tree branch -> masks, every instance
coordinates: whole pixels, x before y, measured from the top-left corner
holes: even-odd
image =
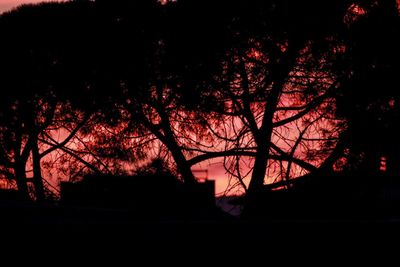
[[[243,156],[254,157],[258,154],[254,151],[250,151],[233,149],[231,150],[216,152],[211,152],[197,156],[187,161],[190,166],[193,166],[204,161],[209,160],[216,158],[226,157],[231,156]],[[297,165],[309,171],[313,171],[317,169],[316,167],[295,157],[291,157],[286,153],[280,149],[280,155],[269,155],[269,159],[287,161],[291,161]]]
[[[64,140],[63,142],[52,145],[53,146],[49,149],[40,154],[40,158],[42,158],[56,150],[67,145],[68,143],[77,133],[86,123],[90,118],[90,116],[86,116],[81,123],[78,124],[70,133]],[[46,134],[47,137],[50,137],[48,136],[50,135]],[[54,141],[53,137],[52,140],[53,141]],[[48,142],[47,144],[49,145]]]

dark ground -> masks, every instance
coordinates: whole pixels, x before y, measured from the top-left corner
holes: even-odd
[[[312,239],[321,241],[331,238],[346,238],[355,240],[382,237],[394,237],[400,233],[400,218],[361,217],[357,218],[307,218],[281,218],[261,217],[250,219],[242,219],[228,215],[217,209],[206,215],[201,215],[161,217],[153,216],[137,216],[131,211],[125,210],[84,207],[64,207],[59,205],[49,204],[42,205],[36,204],[4,204],[0,205],[1,224],[4,235],[10,236],[22,234],[28,236],[45,235],[52,235],[52,239],[82,237],[104,238],[123,237],[144,241],[166,241],[179,240],[187,242],[200,241],[218,242],[227,241],[259,241],[264,240],[295,239],[299,242]]]
[[[290,219],[282,220],[270,219],[242,220],[227,216],[211,216],[207,219],[184,219],[174,218],[150,219],[136,218],[126,211],[66,208],[49,205],[23,205],[11,207],[3,205],[0,211],[2,215],[0,242],[4,255],[12,256],[14,264],[5,266],[19,266],[16,262],[28,260],[30,265],[48,263],[54,266],[82,266],[174,266],[179,263],[188,266],[206,266],[240,264],[244,266],[258,266],[274,262],[287,263],[292,261],[301,266],[312,262],[324,266],[329,263],[347,265],[352,261],[357,266],[373,257],[379,259],[381,266],[388,258],[397,257],[400,237],[400,219],[326,220],[300,220]]]
[[[336,200],[332,203],[315,201],[314,197],[309,199],[295,195],[275,210],[269,208],[264,211],[264,215],[246,220],[231,216],[216,208],[199,209],[193,212],[179,215],[158,214],[149,210],[144,214],[125,209],[55,204],[40,204],[4,201],[0,201],[0,251],[14,260],[32,260],[41,264],[52,257],[56,258],[52,263],[80,266],[84,263],[88,266],[102,265],[117,266],[159,266],[158,262],[162,260],[161,266],[168,266],[172,263],[183,262],[185,266],[199,266],[202,262],[206,266],[211,266],[219,260],[221,266],[236,264],[244,260],[243,266],[256,266],[275,261],[284,262],[291,260],[305,262],[315,262],[322,266],[335,262],[340,266],[349,264],[349,258],[355,260],[354,265],[359,266],[363,260],[368,262],[371,257],[379,258],[379,266],[385,266],[384,261],[390,258],[397,262],[397,256],[400,250],[400,214],[394,206],[389,209],[382,209],[384,202],[379,200],[378,205],[356,202],[349,206],[345,197],[342,204]],[[292,207],[291,215],[280,213],[281,207]],[[281,196],[277,195],[272,198],[275,202],[282,201]],[[272,199],[268,197],[264,201],[268,204]],[[330,209],[328,204],[339,209]],[[6,266],[20,266],[14,263]],[[334,195],[343,196],[335,191]],[[189,261],[184,258],[189,257]]]

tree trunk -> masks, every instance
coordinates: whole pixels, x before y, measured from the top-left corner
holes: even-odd
[[[246,206],[244,208],[243,215],[246,216],[249,214],[256,214],[260,199],[259,198],[264,184],[264,180],[267,172],[269,155],[271,146],[271,142],[274,126],[274,115],[279,102],[283,86],[288,75],[295,61],[298,49],[300,49],[302,44],[301,40],[296,40],[288,49],[288,50],[284,56],[282,61],[276,61],[276,64],[273,68],[273,76],[275,81],[272,89],[266,100],[267,99],[261,126],[256,133],[252,132],[257,146],[256,156],[251,179],[247,196]]]
[[[41,165],[40,161],[41,161],[37,140],[35,140],[32,147],[32,151],[33,169],[33,182],[35,190],[36,198],[37,202],[43,202],[45,199],[43,180],[41,170]]]
[[[267,170],[267,168],[273,130],[273,122],[275,111],[279,101],[282,84],[276,84],[273,89],[273,90],[268,98],[268,102],[265,109],[262,124],[259,130],[255,135],[255,140],[257,144],[257,148],[255,162],[250,183],[249,188],[249,194],[257,194],[262,188]]]
[[[264,183],[265,177],[267,172],[269,155],[271,146],[271,142],[273,130],[273,120],[276,106],[278,102],[280,94],[280,89],[278,92],[278,88],[274,88],[276,89],[271,93],[270,99],[265,110],[262,125],[256,134],[255,139],[257,144],[257,148],[254,166],[251,179],[247,193],[246,199],[246,203],[242,214],[244,217],[251,216],[258,214],[258,208],[260,205],[262,200],[260,198]]]
[[[164,143],[170,151],[175,162],[178,170],[180,174],[181,174],[184,181],[187,185],[193,185],[197,184],[197,181],[194,176],[190,166],[182,151],[176,141],[171,138],[166,138],[166,142]]]
[[[173,132],[169,125],[169,121],[164,113],[162,124],[163,135],[159,130],[154,129],[152,126],[149,127],[152,132],[167,148],[171,153],[177,167],[179,173],[181,174],[184,181],[187,185],[193,185],[197,184],[197,180],[195,178],[191,169],[191,166],[189,162],[186,158],[182,151],[182,150],[176,140]],[[148,125],[152,125],[149,122]]]
[[[15,132],[15,137],[16,139],[13,145],[14,145],[13,149],[14,155],[14,172],[15,178],[17,185],[18,191],[21,199],[25,201],[29,201],[30,197],[28,187],[26,173],[26,165],[27,159],[23,156],[21,155],[22,139],[21,129],[18,127]]]
[[[267,171],[268,157],[270,146],[264,142],[263,144],[259,144],[257,149],[255,161],[252,174],[251,180],[249,186],[249,194],[255,194],[259,192],[262,187],[264,183],[264,179]]]
[[[14,168],[15,178],[19,194],[22,200],[27,201],[30,199],[29,192],[27,184],[27,180],[25,168],[25,164],[18,162],[17,161]]]
[[[164,108],[158,109],[158,111],[161,118],[161,122],[163,134],[162,134],[157,131],[153,133],[161,140],[171,153],[174,160],[177,166],[177,168],[183,179],[186,184],[190,186],[198,184],[194,176],[189,163],[182,151],[182,150],[177,141],[174,133],[171,127],[171,122],[167,113]],[[159,91],[160,96],[160,100],[162,97],[162,93],[163,92]]]

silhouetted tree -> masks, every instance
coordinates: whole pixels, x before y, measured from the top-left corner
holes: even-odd
[[[71,35],[63,31],[70,25],[72,16],[68,16],[69,12],[73,14],[84,14],[85,19],[87,14],[84,9],[81,13],[76,11],[77,5],[45,4],[38,6],[25,6],[1,17],[0,25],[4,40],[1,45],[2,51],[8,51],[1,63],[2,76],[1,86],[6,94],[2,98],[2,127],[3,171],[8,177],[16,180],[18,188],[24,196],[28,198],[28,190],[26,174],[28,163],[32,166],[33,176],[32,180],[35,188],[35,198],[41,202],[45,197],[42,173],[42,158],[58,149],[64,149],[92,116],[94,109],[89,109],[90,103],[82,100],[89,97],[82,88],[88,89],[86,83],[89,79],[82,70],[89,72],[87,68],[80,68],[76,61],[77,57],[67,57],[72,54],[76,56],[72,51],[81,51],[68,46],[74,41]],[[60,32],[56,34],[51,34],[53,28],[48,28],[49,24],[59,27]],[[67,151],[82,162],[88,165],[78,154]],[[65,134],[65,138],[54,138],[54,132]],[[78,111],[82,104],[86,106],[84,113]],[[77,36],[83,36],[83,32],[76,31]],[[87,28],[87,24],[82,24],[82,29]],[[81,59],[82,66],[86,62]]]
[[[190,71],[200,75],[202,62],[197,53],[192,52],[208,39],[201,38],[216,35],[214,30],[210,36],[195,36],[201,33],[205,34],[209,32],[200,32],[200,25],[196,25],[188,35],[183,35],[182,26],[178,24],[180,18],[186,18],[194,13],[187,14],[188,10],[180,10],[175,2],[165,6],[155,2],[128,4],[123,1],[115,3],[104,1],[99,3],[103,9],[108,7],[115,11],[114,15],[117,19],[117,23],[113,24],[109,38],[113,39],[116,34],[115,42],[103,57],[110,57],[111,62],[107,62],[117,67],[106,74],[110,81],[114,81],[113,87],[121,94],[112,96],[115,102],[106,112],[122,110],[121,115],[127,114],[132,139],[138,139],[147,140],[155,145],[154,138],[158,139],[162,147],[166,148],[183,180],[189,184],[195,184],[196,180],[191,170],[193,150],[202,145],[201,140],[205,138],[202,117],[203,113],[197,108],[201,106],[199,92],[186,82],[191,79],[187,76]],[[212,30],[210,22],[206,30]],[[213,44],[209,43],[208,48],[214,48]],[[193,149],[188,154],[186,148]],[[121,10],[121,4],[127,8]],[[203,55],[214,56],[205,52]],[[180,43],[186,42],[187,46]]]
[[[57,154],[60,170],[74,165],[75,175],[90,172],[123,173],[137,158],[144,162],[155,156],[148,152],[152,149],[164,152],[164,156],[174,162],[176,171],[187,184],[197,184],[191,167],[207,160],[223,158],[227,170],[248,193],[251,199],[263,190],[266,177],[273,176],[275,181],[289,180],[306,172],[332,170],[338,159],[347,153],[347,165],[356,166],[359,162],[378,172],[380,157],[388,157],[388,172],[397,173],[399,154],[395,126],[398,114],[398,95],[390,87],[398,70],[396,63],[399,57],[395,37],[399,30],[398,12],[395,1],[355,1],[339,0],[294,2],[287,0],[214,1],[208,0],[149,1],[119,1],[97,0],[26,6],[0,17],[0,30],[4,41],[0,45],[1,51],[8,51],[0,63],[0,86],[7,92],[1,100],[0,116],[1,174],[16,181],[19,190],[27,197],[27,165],[32,164],[34,186],[37,200],[44,200],[43,168],[53,166],[45,158]],[[384,140],[388,136],[394,142],[390,145]],[[374,94],[363,94],[367,87]]]
[[[255,194],[262,189],[267,171],[283,161],[287,162],[286,177],[294,163],[309,171],[317,169],[318,165],[333,147],[341,127],[330,114],[334,113],[334,93],[338,86],[338,80],[333,71],[332,63],[340,52],[340,41],[335,38],[336,31],[343,25],[343,20],[347,6],[345,2],[337,1],[330,1],[319,4],[309,1],[294,3],[286,1],[251,1],[232,4],[224,3],[220,5],[201,1],[196,8],[201,10],[208,4],[220,11],[227,7],[222,25],[228,30],[229,41],[214,77],[214,83],[210,84],[214,93],[209,95],[217,99],[218,106],[209,106],[210,110],[223,115],[225,123],[218,130],[213,123],[209,124],[211,132],[226,142],[225,151],[204,155],[202,159],[226,156],[254,158],[254,162],[242,171],[253,170],[248,193]],[[239,179],[243,179],[239,164],[233,164],[234,171]],[[295,153],[297,148],[301,145],[302,153]],[[322,149],[324,141],[328,145],[327,150]],[[297,136],[289,136],[297,131]],[[316,149],[311,149],[313,142]],[[296,158],[300,154],[302,159]],[[320,155],[314,153],[318,150]]]
[[[363,172],[369,176],[379,175],[383,164],[387,161],[387,171],[393,175],[399,172],[398,140],[396,127],[398,118],[398,82],[396,77],[399,70],[398,62],[400,57],[398,48],[399,44],[397,37],[400,29],[399,22],[399,12],[396,1],[356,1],[348,10],[346,38],[346,52],[338,69],[344,73],[339,102],[339,115],[344,116],[348,122],[347,155],[347,168]]]

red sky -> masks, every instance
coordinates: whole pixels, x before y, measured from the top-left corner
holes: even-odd
[[[57,2],[54,0],[0,0],[0,13],[2,13],[22,4],[32,3],[47,2]]]

